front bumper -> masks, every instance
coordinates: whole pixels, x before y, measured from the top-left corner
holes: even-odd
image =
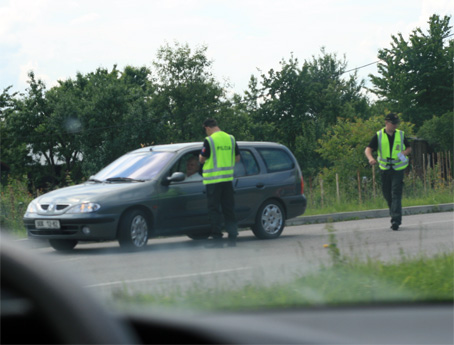
[[[31,217],[24,217],[23,222],[27,230],[28,236],[31,238],[44,239],[73,239],[82,241],[112,240],[116,238],[118,221],[118,215],[90,215],[88,218],[87,215],[57,216],[47,216],[35,215]],[[35,225],[35,220],[58,220],[60,223],[60,229],[37,229]],[[81,230],[85,227],[88,227],[89,231],[88,233]]]

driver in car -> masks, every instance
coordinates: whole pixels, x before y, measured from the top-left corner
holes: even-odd
[[[199,164],[198,159],[194,156],[192,156],[187,160],[186,165],[186,176],[185,181],[201,181],[202,177],[199,172]]]

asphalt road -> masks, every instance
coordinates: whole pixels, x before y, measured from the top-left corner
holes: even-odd
[[[400,231],[390,231],[388,218],[378,218],[329,223],[298,225],[286,227],[281,237],[275,240],[257,240],[250,230],[240,232],[238,246],[234,248],[209,249],[205,247],[208,241],[195,241],[185,237],[154,239],[150,240],[146,249],[136,253],[126,253],[121,251],[117,242],[79,244],[71,253],[59,253],[49,247],[31,248],[68,269],[81,277],[82,285],[96,293],[111,295],[114,291],[143,292],[211,288],[239,287],[248,284],[258,284],[269,285],[277,282],[288,281],[304,273],[319,269],[320,265],[332,263],[328,245],[334,241],[342,255],[361,258],[376,258],[384,261],[399,260],[404,256],[411,257],[422,253],[429,256],[442,252],[454,251],[454,212],[442,212],[405,216]]]

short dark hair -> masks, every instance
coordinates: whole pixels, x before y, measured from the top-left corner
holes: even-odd
[[[203,127],[208,127],[212,128],[218,126],[217,123],[217,121],[215,119],[209,118],[210,119],[206,119],[203,124]]]

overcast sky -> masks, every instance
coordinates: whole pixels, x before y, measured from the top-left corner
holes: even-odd
[[[208,57],[213,60],[213,72],[219,81],[228,80],[233,86],[233,91],[242,94],[247,87],[251,74],[258,75],[257,68],[264,72],[277,67],[282,59],[288,60],[292,54],[302,62],[320,54],[320,48],[325,46],[327,53],[336,53],[340,59],[345,53],[349,70],[376,61],[378,49],[390,48],[391,36],[401,32],[406,39],[415,28],[420,27],[425,31],[430,16],[435,13],[442,16],[454,14],[454,0],[448,0],[274,0],[63,0],[0,0],[0,92],[9,85],[13,85],[12,90],[23,92],[27,87],[28,72],[32,70],[38,78],[42,79],[48,88],[55,86],[57,81],[75,77],[77,72],[86,73],[93,72],[99,67],[111,69],[115,63],[121,69],[127,65],[152,67],[158,48],[168,43],[172,45],[176,41],[194,48],[206,45]],[[375,64],[358,71],[360,77],[366,79],[368,74],[376,74]]]

